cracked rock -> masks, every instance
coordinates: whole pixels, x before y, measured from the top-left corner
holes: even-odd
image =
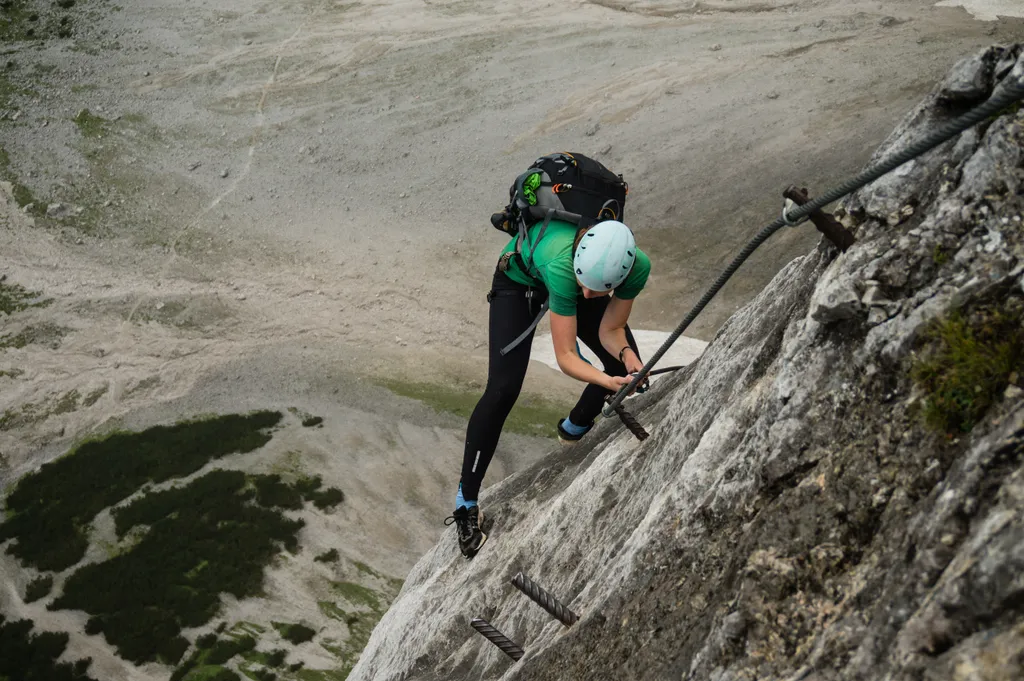
[[[940,85],[939,96],[940,101],[947,102],[975,102],[986,98],[991,91],[990,79],[992,74],[994,56],[994,50],[989,48],[958,62]]]
[[[828,324],[851,319],[858,317],[864,311],[861,299],[854,288],[852,280],[844,278],[832,282],[816,290],[810,305],[810,317],[821,324]]]

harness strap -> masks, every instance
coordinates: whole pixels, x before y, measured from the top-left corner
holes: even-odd
[[[548,302],[546,301],[540,306],[540,312],[527,329],[514,340],[500,350],[500,355],[505,356],[523,342],[526,338],[532,334],[542,319],[548,308]]]

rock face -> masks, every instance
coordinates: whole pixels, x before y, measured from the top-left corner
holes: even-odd
[[[467,563],[449,529],[411,572],[397,601],[378,626],[350,680],[514,679],[520,681],[599,679],[837,679],[1021,679],[1024,671],[1024,399],[1012,384],[969,433],[948,435],[926,425],[920,413],[925,397],[910,374],[934,318],[982,304],[1020,305],[1024,270],[1021,181],[1024,112],[1007,112],[855,194],[842,207],[859,243],[841,256],[827,244],[786,266],[756,300],[730,318],[698,362],[631,402],[652,436],[642,444],[611,420],[604,422],[580,445],[553,452],[547,459],[485,491],[482,506],[496,523],[482,553]],[[1024,75],[1020,46],[990,49],[963,61],[903,123],[877,153],[887,154],[989,95],[1002,79]],[[568,631],[508,583],[520,569],[581,616]],[[528,651],[516,665],[469,628],[470,618],[483,617]]]

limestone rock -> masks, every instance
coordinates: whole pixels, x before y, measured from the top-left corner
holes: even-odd
[[[626,404],[651,435],[640,443],[613,418],[601,420],[578,445],[558,449],[534,466],[484,489],[480,502],[495,526],[485,547],[471,562],[461,557],[451,528],[413,569],[397,601],[381,621],[348,679],[355,681],[433,680],[576,681],[664,679],[861,681],[1019,679],[1024,670],[1024,395],[1017,375],[971,432],[948,435],[930,430],[920,417],[923,395],[911,372],[932,321],[966,304],[1023,297],[1019,190],[1020,114],[1011,112],[852,196],[843,207],[859,241],[844,254],[815,250],[785,266],[755,299],[728,318],[700,359]],[[949,102],[986,96],[1008,72],[1004,57],[1021,53],[1016,47],[990,49],[963,62],[904,120],[875,156],[895,152],[950,116]],[[508,584],[520,569],[582,617],[568,632]],[[515,666],[467,625],[483,615],[528,651]],[[894,227],[886,218],[907,206],[914,210]]]

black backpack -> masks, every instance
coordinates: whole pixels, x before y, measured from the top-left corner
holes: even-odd
[[[550,219],[556,219],[577,225],[579,229],[586,229],[603,220],[622,220],[628,185],[621,176],[613,173],[599,162],[581,154],[562,152],[541,157],[535,161],[527,171],[519,175],[509,190],[510,200],[503,212],[492,215],[491,222],[494,227],[513,236],[517,236],[516,248],[500,261],[498,266],[505,270],[511,257],[516,257],[521,270],[528,274],[529,269],[521,254],[523,244],[527,238],[527,229],[538,222],[544,222],[536,240],[540,241]]]

